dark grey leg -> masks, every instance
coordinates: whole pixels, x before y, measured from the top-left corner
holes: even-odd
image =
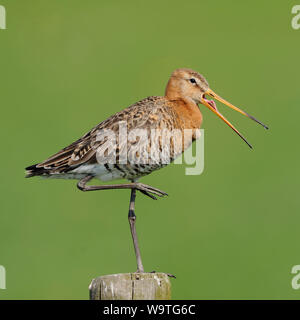
[[[130,203],[129,208],[128,219],[130,227],[132,237],[133,241],[136,258],[137,266],[137,270],[136,272],[140,273],[144,273],[144,268],[142,262],[137,236],[135,224],[136,222],[135,207],[136,189],[132,189],[131,192]]]
[[[163,191],[145,184],[140,183],[138,182],[134,182],[126,184],[101,185],[89,186],[86,185],[86,183],[93,179],[93,176],[88,176],[78,181],[77,186],[80,190],[85,191],[107,190],[116,189],[134,189],[138,190],[151,198],[156,200],[156,197],[153,195],[156,195],[160,197],[166,196],[168,194]]]
[[[158,199],[154,195],[162,197],[168,194],[156,188],[141,183],[135,182],[130,183],[126,184],[102,185],[88,186],[86,184],[95,177],[91,176],[87,176],[79,181],[77,185],[78,188],[83,191],[109,190],[114,189],[131,189],[131,193],[129,209],[128,218],[129,223],[135,251],[137,266],[137,272],[144,272],[137,236],[135,224],[136,223],[135,206],[136,190],[137,190],[153,199]]]

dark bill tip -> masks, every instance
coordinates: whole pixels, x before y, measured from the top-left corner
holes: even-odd
[[[245,112],[245,113],[248,117],[262,126],[266,129],[268,130],[270,128],[258,120],[256,118]]]

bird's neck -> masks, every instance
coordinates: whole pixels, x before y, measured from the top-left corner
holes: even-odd
[[[197,104],[191,99],[190,98],[180,97],[177,96],[173,98],[169,96],[165,96],[168,102],[169,106],[171,106],[177,116],[177,123],[179,123],[180,129],[200,129],[202,122],[202,115]]]
[[[181,100],[172,101],[172,103],[171,104],[176,113],[178,118],[182,125],[182,129],[200,129],[202,122],[202,115],[197,104],[193,101],[189,101],[188,99],[179,99]]]
[[[183,129],[199,129],[201,125],[202,121],[202,115],[197,104],[196,104],[192,98],[185,96],[183,96],[179,88],[180,87],[176,80],[171,77],[166,87],[165,97],[169,102],[172,107],[175,111]]]
[[[180,100],[182,95],[181,94],[180,90],[180,86],[177,82],[177,80],[171,77],[168,82],[166,87],[165,94],[166,98],[170,100]]]

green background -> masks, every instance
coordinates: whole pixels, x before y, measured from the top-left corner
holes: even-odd
[[[127,218],[129,190],[83,193],[76,189],[75,181],[24,179],[24,167],[43,160],[79,137],[108,116],[149,95],[162,95],[170,73],[177,67],[188,67],[203,73],[214,91],[270,126],[269,132],[241,115],[218,103],[219,109],[235,124],[254,146],[252,151],[226,125],[204,106],[199,106],[204,115],[205,141],[205,169],[201,176],[185,176],[185,166],[171,165],[146,177],[142,181],[167,191],[170,196],[157,202],[137,194],[137,226],[145,269],[174,273],[178,278],[172,281],[173,299],[300,299],[300,292],[291,288],[291,267],[300,263],[299,228],[300,224],[299,199],[299,68],[300,31],[291,28],[291,10],[296,1],[129,1],[63,0],[31,1],[1,0],[7,11],[7,30],[0,30],[1,177],[0,262],[7,270],[7,290],[0,290],[0,299],[87,299],[90,280],[100,275],[135,271],[135,261]]]

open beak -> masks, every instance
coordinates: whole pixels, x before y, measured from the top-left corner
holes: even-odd
[[[219,96],[210,89],[208,89],[202,97],[201,102],[203,104],[209,108],[212,111],[220,118],[231,128],[245,141],[250,148],[252,148],[252,147],[241,133],[223,116],[218,110],[214,101],[215,100],[209,100],[205,98],[205,94],[206,94],[221,102],[231,108],[235,110],[253,120],[261,125],[266,129],[268,129],[268,127],[262,123],[252,116],[240,109],[236,107]]]

